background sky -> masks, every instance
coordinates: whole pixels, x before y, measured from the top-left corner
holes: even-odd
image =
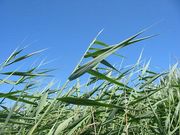
[[[23,47],[28,44],[32,44],[24,52],[32,52],[41,49],[48,48],[48,50],[41,55],[40,58],[45,58],[49,61],[53,59],[54,61],[47,65],[48,67],[57,68],[57,69],[54,73],[56,77],[63,80],[67,78],[88,46],[91,41],[102,28],[105,28],[99,39],[109,44],[113,44],[125,39],[151,24],[160,22],[147,31],[144,35],[159,34],[159,36],[135,45],[134,46],[125,48],[119,51],[119,53],[127,57],[125,61],[128,64],[134,64],[142,49],[144,49],[143,58],[147,60],[151,58],[151,65],[162,70],[167,69],[169,65],[179,60],[180,56],[180,2],[177,0],[110,0],[37,0],[0,0],[0,59],[1,63],[17,46]],[[114,63],[118,63],[122,60],[118,59]],[[35,56],[33,60],[38,59]]]

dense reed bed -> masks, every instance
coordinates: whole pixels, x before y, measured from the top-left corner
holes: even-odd
[[[115,45],[109,45],[100,41],[95,38],[89,46],[72,73],[64,84],[56,87],[51,81],[44,87],[39,87],[39,80],[45,78],[49,75],[51,70],[42,68],[41,64],[31,67],[27,70],[20,71],[18,67],[11,71],[5,69],[18,63],[23,63],[27,59],[41,52],[39,51],[24,55],[20,55],[24,49],[16,49],[0,66],[0,83],[1,87],[0,96],[0,134],[5,135],[180,135],[180,70],[177,64],[173,65],[166,71],[159,73],[152,71],[149,67],[150,62],[145,63],[141,60],[141,56],[134,65],[124,67],[120,66],[116,67],[110,62],[106,58],[111,55],[115,57],[123,57],[116,52],[124,47],[136,44],[153,36],[138,38],[145,31],[142,31]],[[80,82],[83,78],[83,83]]]

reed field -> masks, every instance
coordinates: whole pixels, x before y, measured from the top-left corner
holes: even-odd
[[[109,56],[122,58],[123,56],[119,55],[117,51],[122,48],[138,44],[140,42],[147,42],[147,40],[155,35],[142,37],[144,30],[117,44],[110,45],[98,40],[98,36],[94,39],[87,49],[75,68],[69,76],[64,84],[57,85],[53,81],[49,81],[46,85],[40,86],[41,80],[51,76],[51,69],[47,69],[39,63],[35,66],[25,65],[30,67],[28,70],[20,70],[17,65],[24,62],[31,57],[36,57],[42,51],[39,51],[23,55],[24,48],[15,50],[0,66],[0,135],[180,135],[180,69],[178,63],[171,66],[166,71],[156,72],[151,70],[150,66],[150,62],[145,62],[141,59],[141,55],[135,64],[124,66],[118,65],[114,66],[110,59],[106,60]]]

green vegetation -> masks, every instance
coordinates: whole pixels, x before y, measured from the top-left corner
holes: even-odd
[[[33,67],[25,71],[19,71],[19,67],[12,71],[7,71],[8,67],[13,66],[24,61],[31,56],[36,55],[41,51],[36,52],[22,56],[21,54],[24,49],[16,50],[1,64],[0,73],[1,74],[0,83],[1,88],[0,95],[0,134],[5,135],[157,135],[180,135],[180,70],[177,63],[168,70],[161,73],[152,72],[149,68],[149,61],[146,65],[141,59],[141,56],[134,65],[125,67],[114,67],[106,58],[111,55],[115,57],[122,57],[115,52],[122,48],[152,37],[151,35],[143,38],[137,38],[145,31],[141,31],[135,35],[115,45],[109,45],[97,40],[97,37],[94,39],[68,79],[63,86],[55,87],[54,83],[51,82],[43,88],[39,84],[40,80],[47,77],[50,71],[50,70],[41,68],[41,64]],[[82,78],[85,83],[81,83]]]

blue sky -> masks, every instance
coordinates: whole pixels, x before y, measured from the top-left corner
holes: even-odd
[[[32,44],[27,48],[26,52],[29,52],[41,49],[48,48],[48,50],[40,58],[47,58],[47,60],[55,59],[55,61],[49,64],[48,67],[56,67],[57,69],[54,74],[61,80],[65,79],[69,75],[87,47],[92,40],[101,29],[105,28],[99,39],[109,44],[114,44],[134,34],[144,28],[154,23],[159,22],[143,35],[160,34],[159,36],[135,45],[135,46],[125,48],[119,51],[119,53],[127,57],[125,61],[129,64],[134,64],[142,49],[144,48],[143,58],[148,60],[151,57],[151,65],[163,69],[167,69],[169,65],[179,59],[180,57],[179,49],[180,51],[180,2],[177,0],[120,0],[75,0],[77,1],[69,0],[31,0],[27,1],[23,0],[0,0],[0,33],[1,61],[7,57],[17,46],[25,46],[28,44]],[[115,61],[115,63],[121,62],[120,58],[119,61]]]

